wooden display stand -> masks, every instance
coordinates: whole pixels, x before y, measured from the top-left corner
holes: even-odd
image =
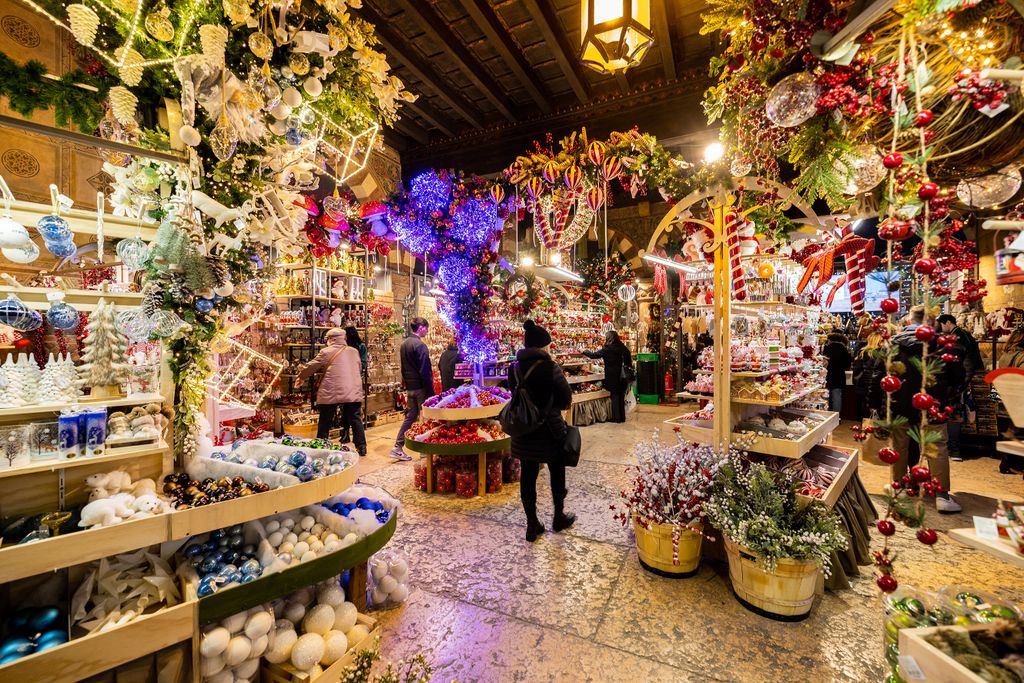
[[[412,451],[424,454],[427,477],[427,493],[433,493],[435,489],[435,481],[433,461],[433,456],[453,456],[476,455],[478,462],[478,495],[482,497],[486,494],[486,477],[487,455],[492,454],[499,454],[508,451],[511,441],[509,437],[488,442],[457,444],[436,444],[419,442],[407,437],[405,443],[405,447]]]
[[[900,673],[904,680],[923,680],[929,683],[982,683],[986,680],[927,642],[923,637],[944,629],[952,629],[964,632],[989,628],[989,625],[978,624],[967,626],[947,626],[905,629],[899,630],[899,651],[901,658],[908,657],[920,671],[908,672],[902,663],[900,667]]]

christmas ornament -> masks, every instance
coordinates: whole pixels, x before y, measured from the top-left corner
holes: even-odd
[[[802,71],[786,77],[773,87],[766,101],[765,109],[767,116],[772,123],[785,128],[795,127],[806,121],[817,113],[817,101],[820,95],[820,88],[813,75]]]
[[[909,469],[910,476],[913,481],[919,483],[928,482],[931,478],[931,473],[928,467],[917,465]]]
[[[912,398],[912,405],[915,410],[927,410],[936,405],[936,400],[930,394],[924,393],[915,393]]]
[[[902,380],[893,375],[885,375],[880,382],[880,388],[887,393],[893,393],[899,390],[902,385]]]
[[[937,196],[940,188],[936,183],[930,182],[922,182],[918,189],[917,194],[918,198],[925,200],[931,199]]]
[[[873,189],[884,179],[887,173],[881,156],[874,145],[868,144],[863,144],[855,147],[834,164],[834,168],[838,176],[846,180],[843,193],[849,195],[863,194]]]
[[[137,237],[122,239],[117,245],[115,250],[124,267],[131,271],[142,270],[149,255],[149,247],[144,241]]]
[[[617,291],[617,295],[620,300],[624,302],[632,302],[636,297],[637,292],[635,286],[628,284],[623,284],[618,287]]]
[[[876,527],[883,536],[892,536],[896,530],[895,524],[891,520],[883,519],[876,522]]]
[[[882,162],[886,168],[892,170],[900,167],[903,162],[903,156],[898,152],[894,152],[884,156]]]
[[[294,87],[287,87],[282,93],[282,101],[287,105],[293,109],[300,106],[302,103],[302,97],[300,92]]]
[[[210,313],[214,307],[214,302],[210,299],[202,298],[198,298],[194,304],[195,309],[200,312],[206,314]]]
[[[915,272],[925,275],[929,275],[933,273],[937,267],[937,263],[935,259],[929,258],[920,258],[915,261],[913,267]]]
[[[220,161],[226,161],[232,156],[239,141],[238,134],[230,124],[223,109],[214,129],[209,133],[209,144],[211,149]]]
[[[919,325],[914,331],[915,337],[920,341],[927,343],[931,341],[935,335],[935,331],[931,326],[925,325]]]
[[[300,77],[306,75],[310,69],[310,64],[308,56],[300,52],[292,52],[289,56],[289,66],[295,76]]]
[[[225,53],[228,36],[228,32],[226,27],[215,24],[205,24],[199,28],[199,35],[202,54],[212,66],[219,68],[225,66]]]
[[[973,208],[991,208],[999,205],[1013,198],[1021,188],[1022,182],[1022,176],[1019,169],[1007,167],[994,174],[979,177],[962,179],[958,184],[956,190],[957,197],[964,203]]]
[[[166,42],[173,39],[175,32],[174,27],[169,18],[170,10],[165,4],[159,8],[151,11],[148,15],[145,22],[146,31],[156,40],[160,42]]]
[[[900,455],[895,449],[887,447],[879,449],[878,457],[884,464],[893,464],[899,461]]]
[[[773,277],[775,273],[775,269],[773,263],[766,261],[761,263],[758,267],[758,274],[760,278],[767,279]]]
[[[141,81],[144,69],[143,64],[145,58],[135,50],[127,46],[123,46],[114,51],[119,61],[123,61],[123,65],[119,69],[119,75],[121,79],[126,85],[134,87],[138,85]]]
[[[179,128],[179,137],[184,144],[191,147],[195,147],[199,145],[201,141],[201,136],[197,129],[192,126],[184,125]]]
[[[894,591],[898,588],[898,584],[895,578],[889,574],[883,574],[876,578],[876,585],[885,593],[890,593]]]
[[[309,76],[303,83],[303,90],[312,98],[317,98],[323,93],[323,87],[321,81],[316,78],[317,77]]]
[[[44,240],[44,244],[50,253],[59,258],[67,258],[72,256],[77,252],[77,247],[71,239],[64,241],[54,241]]]
[[[925,545],[934,545],[938,540],[937,532],[933,529],[927,528],[918,530],[916,535],[918,540]]]
[[[40,234],[45,240],[50,241],[61,242],[66,241],[72,237],[72,233],[69,225],[65,219],[55,213],[41,217],[37,223],[36,227]]]
[[[5,211],[5,215],[0,218],[0,247],[6,248],[25,247],[30,243],[31,239],[26,228],[12,218],[8,207]]]
[[[40,256],[40,250],[32,241],[26,245],[17,247],[6,247],[0,248],[0,253],[11,262],[21,264],[28,264],[34,262]]]
[[[95,11],[83,4],[74,4],[66,6],[70,29],[77,42],[88,47],[93,46],[100,20]]]
[[[108,94],[110,101],[112,111],[116,120],[123,125],[127,125],[134,122],[138,99],[133,93],[123,86],[116,86],[111,88]]]
[[[934,118],[932,111],[927,109],[922,109],[915,116],[914,123],[916,127],[925,127],[931,124]]]
[[[885,219],[878,227],[878,234],[881,239],[892,241],[900,241],[906,239],[912,235],[915,228],[915,222],[908,220],[904,220],[893,216]]]
[[[890,297],[887,297],[880,302],[880,307],[883,313],[890,314],[895,314],[899,309],[899,300]]]
[[[734,176],[739,177],[743,177],[750,173],[753,167],[752,162],[742,157],[737,157],[732,160],[730,167],[730,173]]]
[[[267,35],[260,31],[256,31],[250,35],[247,42],[250,50],[257,57],[264,60],[268,60],[273,55],[274,49],[273,43]]]
[[[49,292],[46,299],[51,303],[46,315],[47,322],[54,328],[58,330],[69,331],[74,329],[78,326],[80,318],[79,313],[71,306],[64,302],[64,292]]]

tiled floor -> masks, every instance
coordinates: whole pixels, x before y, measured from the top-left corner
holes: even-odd
[[[360,463],[362,480],[383,486],[401,499],[405,507],[390,549],[400,549],[409,556],[414,587],[407,605],[383,613],[383,656],[395,660],[423,651],[435,668],[435,682],[732,681],[881,681],[884,677],[881,604],[870,567],[847,591],[825,594],[806,621],[794,624],[771,621],[747,612],[732,596],[726,567],[705,563],[696,577],[672,581],[645,572],[638,563],[631,532],[622,528],[609,508],[626,482],[632,444],[650,437],[676,409],[643,405],[625,425],[599,425],[583,428],[584,452],[580,466],[570,471],[568,507],[578,515],[576,526],[562,534],[548,533],[532,545],[526,542],[517,485],[506,485],[500,493],[472,499],[423,494],[413,487],[412,463],[394,463],[387,458],[398,425],[383,426],[368,433],[370,455]],[[940,543],[930,549],[918,543],[908,530],[897,534],[900,581],[932,590],[951,583],[980,587],[1024,603],[1024,571],[957,544],[940,532]],[[953,464],[953,487],[965,509],[962,515],[929,517],[939,532],[971,524],[970,514],[990,515],[997,496],[1024,500],[1024,484],[1019,476],[998,475],[996,458],[984,458]],[[861,464],[861,477],[871,493],[877,494],[887,479],[887,468]],[[550,521],[551,505],[544,473],[539,491],[542,519]],[[848,428],[840,427],[835,440],[850,441]],[[661,438],[673,438],[666,427]]]

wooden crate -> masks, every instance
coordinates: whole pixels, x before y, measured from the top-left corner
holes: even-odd
[[[317,423],[302,425],[286,424],[283,425],[283,432],[288,435],[298,438],[309,439],[316,438],[318,427]]]
[[[357,623],[366,626],[369,630],[369,634],[362,640],[355,644],[350,644],[350,648],[346,655],[330,666],[319,676],[312,678],[309,673],[298,671],[289,664],[272,664],[264,662],[262,670],[262,683],[334,683],[340,680],[345,669],[354,663],[354,656],[356,652],[372,648],[380,634],[380,627],[376,619],[359,613]]]
[[[929,683],[984,683],[985,679],[971,671],[924,640],[925,636],[943,629],[953,629],[965,632],[988,628],[983,624],[964,626],[945,626],[908,629],[900,629],[899,634],[899,652],[901,657],[911,657],[925,678],[911,677],[901,664],[900,672],[905,681],[923,680]]]
[[[793,440],[760,436],[754,437],[750,435],[734,433],[733,439],[752,440],[747,450],[751,452],[790,458],[800,458],[814,447],[827,438],[838,425],[840,420],[838,413],[828,413],[829,417],[824,421],[797,440]],[[788,412],[797,413],[818,412],[820,411],[802,411],[793,409]]]
[[[816,498],[800,495],[799,498],[809,501],[819,500],[830,508],[834,507],[840,497],[858,468],[859,460],[857,449],[830,446],[819,446],[809,452],[808,456],[813,460],[837,461],[841,459],[845,460],[838,474],[821,498]]]

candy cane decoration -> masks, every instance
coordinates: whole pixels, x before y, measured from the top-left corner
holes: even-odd
[[[734,213],[726,214],[726,226],[730,273],[733,284],[733,298],[738,301],[745,301],[747,294],[742,269],[739,233],[740,218]]]
[[[865,267],[867,258],[866,249],[862,248],[847,256],[847,280],[849,288],[851,304],[851,312],[858,317],[865,313]]]

